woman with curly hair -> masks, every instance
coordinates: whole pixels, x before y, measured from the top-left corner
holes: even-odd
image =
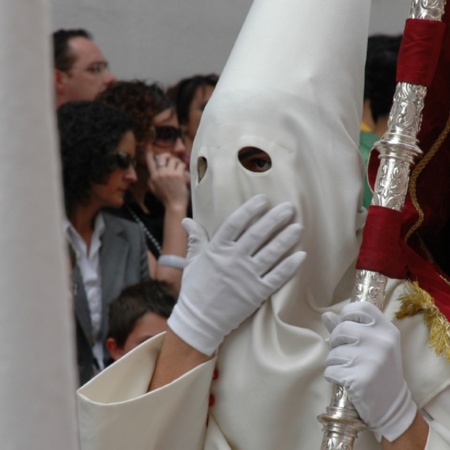
[[[124,287],[149,279],[145,240],[142,232],[135,224],[104,211],[103,207],[118,208],[123,205],[125,194],[132,183],[136,182],[135,161],[135,138],[132,122],[127,115],[116,109],[98,102],[76,102],[63,105],[58,110],[57,114],[60,142],[65,206],[67,217],[64,228],[65,234],[77,257],[72,273],[74,303],[76,319],[78,366],[81,385],[89,380],[93,375],[104,367],[105,361],[109,359],[104,343],[108,326],[107,322],[109,305],[119,294]]]
[[[187,241],[186,234],[180,223],[186,216],[190,201],[189,187],[189,176],[185,161],[185,147],[182,141],[177,117],[170,101],[158,83],[149,84],[140,80],[116,82],[98,96],[97,100],[117,108],[127,113],[133,120],[137,144],[136,153],[137,164],[136,168],[137,182],[129,187],[129,192],[125,198],[125,204],[118,214],[137,223],[145,233],[149,254],[149,263],[152,276],[157,279],[168,282],[178,291],[180,286],[183,265],[187,249]]]

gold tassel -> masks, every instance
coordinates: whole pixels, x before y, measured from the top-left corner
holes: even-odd
[[[409,316],[413,316],[423,312],[424,321],[430,329],[428,342],[438,355],[444,355],[450,363],[450,323],[446,318],[439,310],[436,306],[433,299],[430,294],[421,288],[417,282],[412,283],[410,282],[406,285],[407,293],[400,297],[401,305],[400,309],[396,314],[397,319],[402,319]]]

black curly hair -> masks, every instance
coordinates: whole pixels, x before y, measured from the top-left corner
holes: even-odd
[[[112,156],[125,133],[129,131],[134,131],[133,123],[129,116],[117,109],[99,102],[85,101],[81,102],[73,102],[62,105],[57,112],[64,193],[65,206],[67,215],[70,216],[75,206],[87,203],[90,198],[92,184],[102,184],[106,182],[108,177],[116,168],[116,161]]]
[[[149,84],[142,80],[133,80],[129,81],[118,81],[109,86],[97,96],[96,100],[117,108],[127,113],[134,122],[136,139],[138,143],[142,143],[151,136],[151,129],[154,117],[166,109],[173,108],[172,103],[166,95],[161,85],[157,83]]]
[[[390,111],[396,86],[396,76],[397,60],[402,38],[402,35],[393,36],[385,35],[373,35],[368,38],[367,56],[365,67],[365,76],[364,99],[370,99],[372,117],[376,123],[379,117],[388,115]]]
[[[208,86],[215,87],[218,81],[219,76],[215,74],[210,74],[208,75],[195,75],[191,77],[180,80],[176,85],[168,88],[167,93],[168,96],[176,106],[177,117],[181,125],[189,122],[189,110],[193,99],[199,87]]]

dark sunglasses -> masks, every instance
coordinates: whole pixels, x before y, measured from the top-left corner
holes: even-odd
[[[127,170],[130,166],[135,167],[136,167],[136,159],[134,158],[129,154],[125,152],[124,152],[119,151],[114,153],[115,161],[116,166],[121,169],[123,170]]]
[[[168,148],[173,147],[177,139],[181,138],[182,134],[180,129],[172,126],[154,126],[154,136],[152,142],[154,144],[161,147]]]

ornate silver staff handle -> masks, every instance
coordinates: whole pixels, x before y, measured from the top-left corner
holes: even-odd
[[[380,206],[398,211],[402,210],[407,192],[410,175],[410,168],[416,158],[423,154],[417,144],[417,136],[420,129],[425,98],[427,91],[426,86],[416,85],[402,82],[397,84],[392,108],[389,116],[388,129],[381,139],[374,145],[380,153],[380,165],[377,175],[372,205]],[[317,418],[323,425],[324,434],[320,450],[352,450],[358,433],[366,428],[350,400],[346,388],[334,384],[332,399],[325,413]],[[382,274],[367,270],[358,270],[352,295],[351,302],[368,301],[382,309],[385,296],[385,290],[388,278]],[[415,19],[441,20],[445,7],[446,0],[412,0],[409,18]]]

